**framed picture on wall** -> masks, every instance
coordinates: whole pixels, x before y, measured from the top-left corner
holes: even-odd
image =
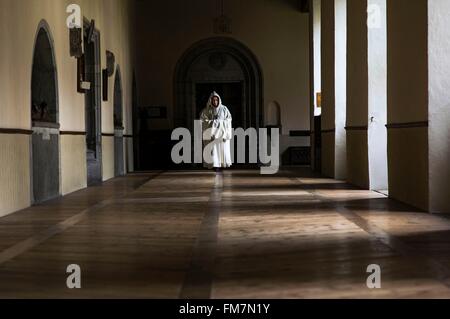
[[[322,104],[321,106],[321,92],[320,92],[316,94],[317,108],[321,108]]]

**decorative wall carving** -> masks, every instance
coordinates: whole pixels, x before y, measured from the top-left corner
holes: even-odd
[[[226,65],[227,63],[227,57],[225,54],[217,52],[210,54],[209,59],[209,66],[215,70],[218,71],[222,70]]]
[[[232,20],[228,17],[224,15],[221,16],[214,19],[214,33],[217,34],[232,34]]]

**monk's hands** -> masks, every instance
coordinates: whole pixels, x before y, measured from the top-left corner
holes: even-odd
[[[216,139],[217,138],[215,136],[211,136],[211,141],[215,141]],[[223,143],[227,142],[227,139],[225,138],[220,139],[223,140],[222,141]],[[217,140],[221,140],[219,139],[217,139]]]

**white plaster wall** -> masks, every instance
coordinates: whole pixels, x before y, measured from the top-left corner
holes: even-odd
[[[62,135],[60,144],[61,150],[61,180],[62,194],[65,195],[79,189],[85,188],[87,186],[86,157],[86,138],[82,135]]]
[[[450,1],[446,0],[430,0],[428,3],[428,55],[429,99],[428,111],[429,115],[429,133],[428,137],[429,149],[429,171],[430,211],[436,213],[450,213],[450,88],[450,21],[449,17],[450,9]]]
[[[30,155],[30,136],[26,135],[0,134],[0,217],[5,215],[13,211],[19,210],[30,205],[31,198],[30,189],[30,163],[29,159]]]
[[[312,17],[313,19],[313,42],[314,66],[313,64],[314,72],[314,92],[313,90],[314,98],[314,116],[321,116],[321,108],[318,108],[317,99],[317,93],[320,93],[322,89],[321,88],[321,0],[312,0],[313,8],[313,13]]]
[[[134,0],[0,0],[0,40],[3,45],[0,50],[0,128],[22,129],[30,130],[31,126],[31,78],[34,42],[39,22],[45,18],[53,38],[58,77],[59,110],[61,131],[85,132],[85,96],[76,92],[76,59],[69,56],[69,32],[66,25],[67,14],[66,7],[72,3],[80,4],[83,16],[89,19],[94,19],[101,34],[101,67],[106,68],[105,50],[109,50],[115,53],[117,63],[121,65],[125,111],[124,117],[125,134],[132,134],[131,103],[131,78],[134,59],[132,55],[132,32],[134,8]],[[2,135],[0,146],[2,153],[0,157],[0,192],[6,197],[0,201],[0,214],[6,214],[30,205],[30,165],[29,142],[24,146],[24,139],[29,140],[29,136]],[[85,137],[61,136],[61,188],[63,195],[85,187],[86,182],[85,147],[81,142]],[[102,133],[113,133],[112,98],[111,92],[109,102],[102,102]],[[113,162],[113,156],[103,158],[109,168]],[[109,81],[109,92],[113,91],[113,81]]]
[[[387,153],[387,131],[386,127],[387,119],[387,40],[386,7],[386,0],[368,0],[368,4],[370,11],[371,27],[368,28],[368,105],[369,121],[368,119],[369,169],[370,189],[375,190],[388,190]]]
[[[428,121],[428,31],[427,0],[387,0],[388,50],[388,124],[395,124]],[[428,127],[419,128],[394,128],[388,130],[388,161],[389,191],[390,197],[423,209],[427,211],[429,207],[428,160]]]
[[[115,162],[114,145],[114,137],[112,136],[103,136],[102,139],[102,168],[103,180],[105,181],[109,179],[114,178],[115,174],[114,167]]]
[[[343,180],[347,178],[346,137],[346,133],[345,129],[346,123],[346,113],[347,95],[346,97],[347,74],[346,70],[347,66],[347,0],[335,0],[335,126],[336,130],[335,137],[335,178]]]

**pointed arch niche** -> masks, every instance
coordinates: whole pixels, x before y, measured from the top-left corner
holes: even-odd
[[[31,139],[31,185],[32,203],[39,203],[60,196],[60,144],[58,86],[58,81],[53,39],[47,22],[43,19],[38,26],[34,46],[31,81],[31,108],[30,112],[33,132]]]

